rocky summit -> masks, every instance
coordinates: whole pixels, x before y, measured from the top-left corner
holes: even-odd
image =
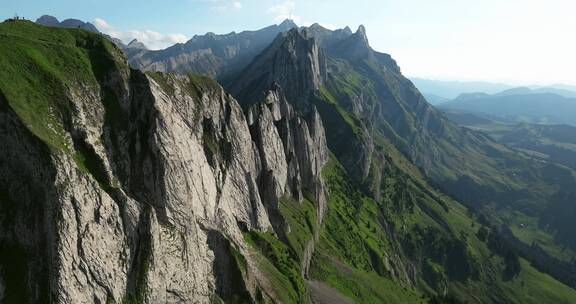
[[[300,28],[291,20],[259,30],[219,35],[210,33],[159,51],[152,51],[136,40],[122,46],[103,35],[80,26],[65,27],[54,18],[43,16],[36,23],[12,19],[0,24],[0,238],[0,302],[13,303],[572,303],[576,300],[576,242],[569,216],[575,216],[576,171],[554,161],[543,162],[474,130],[459,127],[426,102],[389,54],[379,53],[370,47],[366,28],[329,30],[317,24]]]

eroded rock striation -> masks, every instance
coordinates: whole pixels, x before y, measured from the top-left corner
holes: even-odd
[[[263,288],[235,257],[234,251],[249,258],[243,232],[250,230],[284,233],[287,224],[278,211],[277,200],[286,195],[301,201],[303,191],[311,191],[321,204],[324,192],[320,171],[327,158],[324,130],[316,112],[302,118],[281,98],[271,98],[253,107],[248,122],[239,104],[214,81],[203,77],[149,73],[129,69],[120,52],[103,38],[92,36],[94,43],[83,46],[89,59],[104,58],[112,68],[100,72],[95,66],[84,66],[88,74],[57,86],[63,100],[48,99],[43,101],[55,108],[58,101],[67,104],[62,110],[39,109],[33,114],[49,116],[53,125],[38,125],[22,115],[18,93],[3,85],[0,106],[0,186],[3,205],[0,221],[5,228],[0,233],[0,242],[17,261],[17,265],[1,265],[25,275],[22,298],[34,303],[49,299],[62,303],[100,303],[130,300],[146,303],[208,303],[216,298],[228,301],[241,295],[251,299]],[[2,278],[9,288],[14,288],[12,278]]]

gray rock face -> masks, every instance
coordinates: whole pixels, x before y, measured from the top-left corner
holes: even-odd
[[[74,110],[64,137],[76,154],[53,150],[31,133],[0,97],[0,138],[4,144],[0,150],[0,201],[9,203],[10,211],[0,213],[2,224],[10,228],[0,231],[0,244],[7,244],[12,255],[24,254],[16,269],[28,275],[28,298],[33,302],[49,298],[61,303],[93,303],[118,302],[131,298],[144,303],[209,303],[214,296],[225,299],[233,294],[255,295],[254,283],[227,284],[240,274],[234,267],[222,267],[223,263],[234,263],[230,258],[232,249],[243,253],[246,249],[241,229],[267,230],[273,227],[280,234],[286,226],[277,209],[278,198],[284,195],[300,197],[304,188],[317,195],[320,215],[325,208],[324,191],[320,171],[328,157],[323,126],[314,110],[307,119],[297,116],[289,104],[279,97],[270,97],[270,103],[254,105],[247,122],[239,104],[215,82],[204,78],[158,74],[148,75],[125,69],[112,72],[96,87],[90,86],[70,88],[68,95]],[[114,96],[118,104],[112,115],[110,104],[102,103],[104,91]],[[32,271],[46,274],[32,278]]]
[[[242,76],[234,82],[230,89],[233,94],[242,104],[251,104],[264,99],[263,95],[270,87],[278,86],[282,88],[287,100],[300,112],[304,113],[308,112],[310,104],[309,98],[319,89],[326,76],[326,59],[323,51],[315,39],[306,33],[306,29],[302,30],[294,29],[281,35],[261,54],[243,71]]]
[[[269,137],[264,140],[256,140],[258,148],[263,151],[262,155],[271,155],[265,151],[274,145],[276,151],[280,148],[282,153],[278,158],[286,161],[275,162],[285,164],[280,170],[269,169],[279,174],[274,179],[281,181],[279,187],[284,190],[277,195],[288,192],[293,194],[294,198],[299,199],[302,194],[298,192],[302,188],[315,193],[321,174],[321,170],[328,157],[328,152],[323,125],[316,108],[312,106],[310,112],[303,116],[294,110],[292,105],[288,103],[279,86],[273,90],[268,91],[265,101],[254,105],[247,110],[248,123],[255,128],[255,132],[260,137]],[[271,161],[263,160],[264,164]],[[275,143],[274,144],[266,143],[266,141]],[[266,170],[266,164],[263,169]]]
[[[266,150],[274,150],[282,155],[277,158],[287,161],[279,161],[285,166],[278,170],[268,170],[266,165],[263,172],[271,172],[271,174],[261,176],[266,181],[264,185],[276,183],[273,188],[277,190],[275,198],[272,194],[268,201],[274,201],[277,205],[277,198],[283,195],[288,195],[299,201],[303,199],[303,191],[310,193],[316,205],[316,219],[318,228],[322,223],[327,204],[325,188],[321,173],[323,167],[328,159],[328,151],[323,123],[315,107],[311,106],[310,111],[303,116],[293,109],[292,105],[285,98],[280,87],[276,87],[268,91],[264,102],[258,103],[250,107],[247,111],[247,118],[253,134],[257,134],[255,138],[268,138],[255,141],[261,155],[271,154]],[[306,277],[316,242],[319,236],[318,231],[314,231],[314,237],[307,243],[302,260],[302,275]],[[290,229],[282,218],[277,216],[272,223],[277,234],[282,236],[286,230]],[[278,210],[273,209],[268,211],[271,216],[279,214]],[[262,163],[270,162],[264,159]]]
[[[318,43],[322,48],[329,49],[335,44],[340,41],[348,37],[353,34],[348,26],[343,29],[331,30],[327,29],[316,23],[306,28],[305,33],[309,36],[315,38]]]

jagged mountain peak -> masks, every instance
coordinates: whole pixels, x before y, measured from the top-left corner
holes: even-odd
[[[328,29],[320,24],[319,23],[315,23],[311,25],[307,28],[312,29],[314,29],[326,31],[330,31],[332,30]]]
[[[266,91],[275,86],[280,86],[285,94],[285,98],[298,110],[305,112],[309,109],[309,96],[319,89],[326,74],[326,60],[322,49],[308,28],[297,29],[293,28],[277,37],[271,45],[252,61],[250,65],[240,74],[244,76],[233,81],[230,89],[240,102],[246,106],[264,100]]]
[[[301,29],[297,28],[293,28],[283,33],[278,37],[276,38],[272,45],[273,46],[275,45],[286,44],[292,48],[296,48],[298,44],[304,44],[312,46],[312,45],[317,44],[317,42],[313,35],[310,34],[308,28],[303,28]]]
[[[286,19],[281,23],[277,26],[280,28],[284,30],[288,30],[292,28],[298,27],[298,26],[294,21],[294,20],[287,18],[289,19]]]
[[[334,43],[333,47],[329,50],[331,54],[337,57],[341,57],[351,59],[364,59],[373,58],[375,55],[375,53],[370,46],[365,27],[362,25],[360,25],[356,32],[347,36],[336,43]]]
[[[141,42],[136,39],[131,40],[133,41],[128,42],[130,43],[125,47],[128,48],[144,50],[147,50],[147,48],[145,44]]]
[[[369,46],[368,37],[367,39],[366,28],[365,29],[364,25],[360,25],[354,35],[359,39],[367,46]]]
[[[343,30],[344,32],[351,35],[352,33],[352,31],[350,27],[348,26],[346,26]]]
[[[317,42],[322,48],[326,49],[330,48],[337,43],[347,38],[353,34],[349,27],[342,29],[330,30],[317,23],[307,27],[302,28],[303,32],[310,37],[314,37]]]

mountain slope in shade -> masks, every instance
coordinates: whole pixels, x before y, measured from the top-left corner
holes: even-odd
[[[523,123],[519,124],[488,119],[471,113],[450,111],[445,113],[451,120],[465,127],[485,133],[501,143],[517,150],[521,153],[541,163],[557,163],[576,170],[576,127],[568,125],[536,125]],[[542,248],[556,259],[571,262],[576,255],[573,240],[568,231],[576,229],[572,220],[576,214],[573,208],[573,198],[563,196],[561,192],[552,198],[553,202],[536,224],[532,219],[507,217],[511,230],[527,244],[531,244]],[[548,231],[544,232],[536,232],[537,227],[561,227],[565,227],[556,233]],[[555,242],[573,245],[558,247],[553,246]]]

